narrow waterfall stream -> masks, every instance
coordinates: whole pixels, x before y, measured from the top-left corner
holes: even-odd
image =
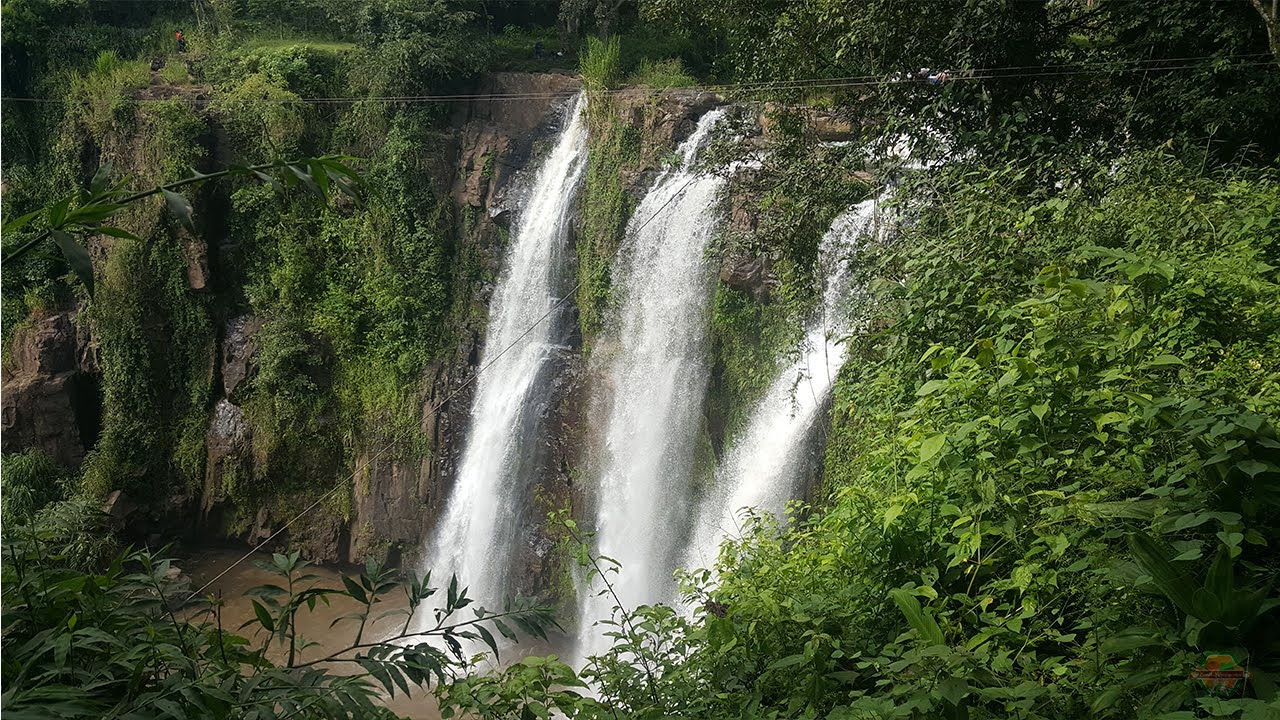
[[[426,555],[425,565],[441,583],[456,573],[475,600],[496,608],[507,590],[513,551],[519,540],[519,516],[530,503],[528,486],[535,474],[530,467],[530,447],[539,440],[538,412],[545,399],[550,361],[563,340],[566,312],[559,311],[544,319],[566,288],[569,222],[576,191],[586,163],[587,132],[582,116],[586,98],[581,94],[570,105],[563,128],[551,153],[547,156],[518,215],[509,250],[493,299],[466,444],[453,490]]]
[[[808,327],[794,360],[779,373],[755,408],[747,424],[731,446],[717,474],[716,483],[702,502],[682,566],[690,568],[713,567],[722,539],[738,534],[742,509],[749,507],[780,515],[789,501],[797,496],[811,432],[847,354],[840,337],[847,331],[842,308],[850,293],[848,256],[861,234],[871,231],[876,219],[877,201],[869,198],[838,216],[822,239],[820,260],[826,279],[822,307]]]
[[[663,172],[634,212],[615,274],[620,301],[616,322],[617,354],[605,360],[608,406],[604,451],[597,486],[596,540],[598,553],[621,563],[620,573],[609,577],[620,600],[628,608],[669,597],[674,585],[672,575],[687,528],[691,473],[707,379],[707,340],[710,291],[713,276],[705,251],[718,224],[717,201],[725,179],[694,172],[692,166],[699,150],[724,114],[723,108],[705,113],[693,134],[678,147],[681,165]],[[603,649],[607,640],[593,623],[612,616],[613,597],[597,595],[600,580],[581,594],[577,655],[582,659]]]

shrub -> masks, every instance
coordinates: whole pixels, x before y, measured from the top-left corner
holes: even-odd
[[[631,85],[638,85],[658,89],[682,88],[696,86],[696,80],[685,71],[683,65],[679,59],[665,59],[656,61],[645,60],[641,62],[639,68],[628,78],[627,83]]]
[[[66,496],[69,473],[42,450],[34,449],[20,453],[5,455],[2,462],[0,477],[0,504],[6,525],[23,524],[32,519],[36,513],[49,504]]]

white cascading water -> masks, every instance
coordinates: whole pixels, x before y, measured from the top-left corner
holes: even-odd
[[[502,274],[495,290],[465,448],[452,492],[426,555],[425,569],[431,570],[436,584],[446,583],[453,573],[475,601],[496,608],[506,592],[522,506],[528,504],[528,447],[536,441],[539,395],[548,383],[544,375],[560,345],[558,341],[564,324],[559,312],[551,312],[564,286],[571,208],[586,162],[587,133],[583,119],[584,95],[573,101],[563,128],[551,153],[547,156],[520,211]]]
[[[811,431],[846,357],[846,349],[840,338],[848,331],[843,306],[850,292],[848,255],[876,220],[877,202],[871,198],[847,210],[832,222],[821,243],[821,262],[826,279],[821,312],[808,327],[795,360],[777,376],[755,408],[743,432],[736,438],[718,471],[715,484],[702,503],[683,563],[686,568],[712,568],[722,539],[739,534],[741,513],[747,507],[781,516],[788,501],[796,497],[805,464],[805,450]]]
[[[606,381],[610,397],[597,501],[596,530],[597,552],[622,564],[619,574],[609,576],[619,600],[627,609],[669,597],[674,585],[672,575],[687,527],[686,508],[702,405],[707,383],[707,332],[712,272],[705,252],[719,221],[718,202],[724,178],[695,172],[692,167],[697,152],[725,112],[719,108],[703,115],[694,133],[677,148],[682,164],[660,175],[633,215],[615,274],[620,304],[616,320],[616,355],[606,360]],[[611,617],[615,602],[610,595],[597,595],[601,582],[597,579],[593,588],[582,592],[577,654],[581,659],[602,651],[608,642],[594,622]]]

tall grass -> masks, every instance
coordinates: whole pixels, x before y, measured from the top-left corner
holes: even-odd
[[[123,61],[113,50],[100,52],[88,73],[72,81],[71,96],[84,102],[85,121],[98,137],[110,126],[117,111],[130,102],[130,91],[146,87],[149,82],[149,65],[144,61]]]
[[[593,37],[588,39],[581,56],[580,65],[585,87],[589,91],[611,90],[617,86],[621,77],[621,65],[620,61],[621,49],[617,35],[604,40]]]
[[[645,60],[640,63],[639,68],[628,77],[626,84],[661,89],[691,87],[697,84],[696,79],[686,72],[682,63],[679,59],[671,58],[655,61]]]

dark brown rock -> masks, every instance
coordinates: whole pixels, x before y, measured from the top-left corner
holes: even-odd
[[[115,490],[108,494],[102,505],[102,512],[109,516],[112,522],[121,523],[136,511],[138,507],[122,490]]]
[[[32,318],[29,324],[16,330],[12,340],[11,348],[14,374],[52,375],[77,369],[76,356],[77,335],[69,311]]]
[[[227,321],[221,348],[222,358],[221,372],[224,396],[230,399],[235,397],[236,391],[253,370],[252,361],[257,349],[256,336],[261,329],[262,324],[260,319],[252,315],[242,315]]]
[[[757,302],[768,302],[774,282],[766,260],[760,257],[750,256],[729,256],[723,262],[719,275],[720,281],[725,285],[734,289],[751,294]]]
[[[81,366],[82,359],[92,359],[93,352],[80,344],[88,337],[76,329],[73,310],[34,316],[25,326],[16,330],[11,341],[11,362],[4,368],[2,397],[0,401],[0,434],[4,453],[19,452],[34,448],[42,450],[60,463],[69,466],[77,466],[96,440],[101,409],[97,378]]]

